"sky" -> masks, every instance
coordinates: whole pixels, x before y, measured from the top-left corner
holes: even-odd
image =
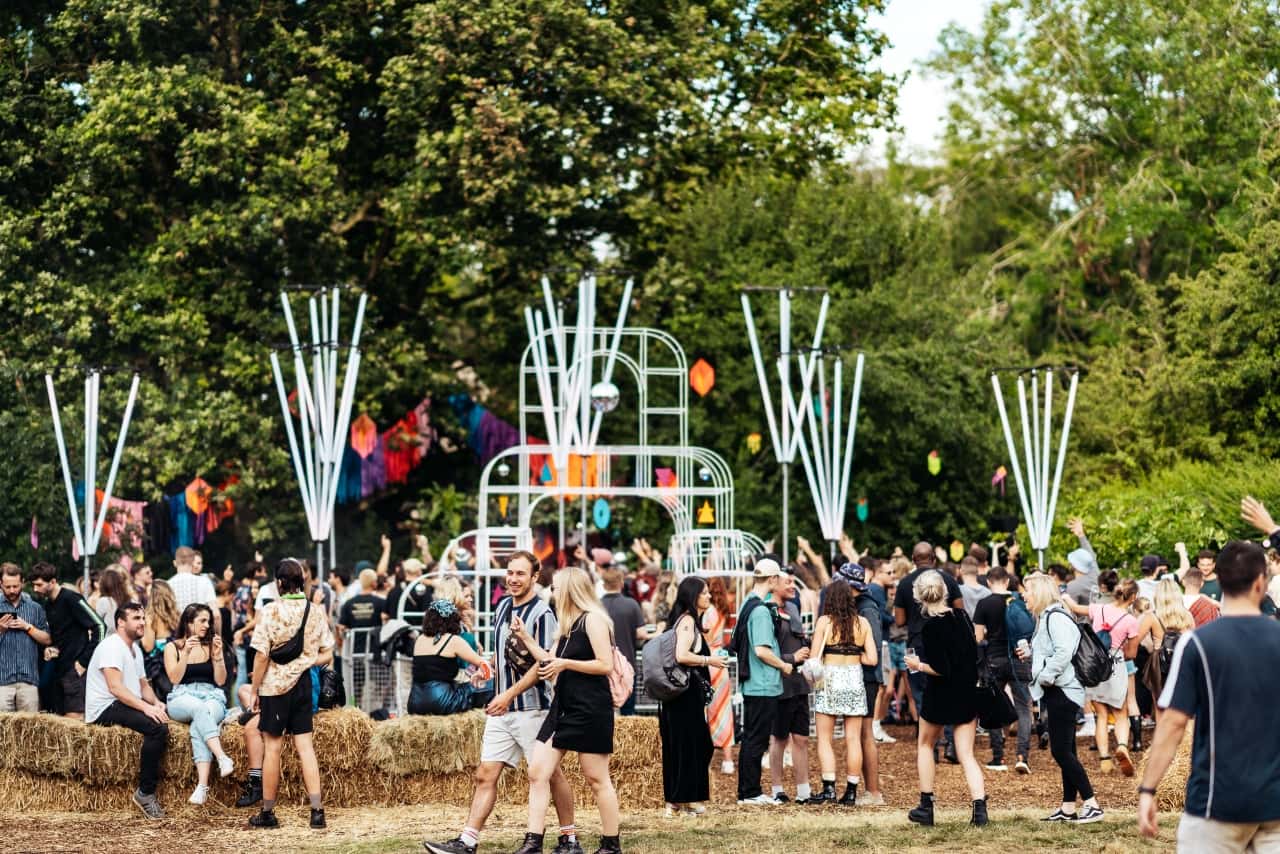
[[[939,33],[951,22],[970,30],[976,30],[982,19],[987,0],[890,0],[885,15],[872,17],[872,24],[882,30],[889,38],[891,46],[883,55],[881,65],[885,71],[897,74],[909,72],[907,81],[901,88],[898,99],[899,113],[898,120],[903,129],[899,139],[905,153],[926,153],[935,149],[943,127],[946,99],[946,84],[940,80],[926,78],[917,66],[937,49]],[[873,150],[882,153],[887,136],[880,133],[873,141]]]

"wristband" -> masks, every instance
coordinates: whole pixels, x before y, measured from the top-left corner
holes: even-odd
[[[1144,794],[1148,794],[1154,796],[1156,795],[1156,788],[1142,786],[1140,785],[1137,790],[1140,795]]]

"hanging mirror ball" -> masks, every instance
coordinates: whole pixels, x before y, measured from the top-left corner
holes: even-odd
[[[620,398],[619,388],[611,382],[602,381],[594,384],[590,392],[592,409],[598,412],[607,413],[617,408]]]
[[[507,477],[510,473],[511,470],[509,465],[505,461],[498,464],[497,469],[496,468],[497,474],[501,477]]]
[[[707,481],[711,479],[712,473],[708,467],[704,466],[699,469],[699,476],[702,481]]]

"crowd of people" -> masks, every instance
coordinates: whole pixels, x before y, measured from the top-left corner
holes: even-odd
[[[556,567],[525,551],[511,554],[493,591],[490,646],[476,640],[476,588],[464,553],[433,559],[423,538],[393,572],[387,537],[380,558],[316,580],[307,562],[286,557],[269,576],[260,554],[247,568],[212,579],[193,549],[177,550],[173,577],[161,580],[145,565],[108,565],[85,591],[62,584],[51,564],[0,566],[0,711],[49,712],[138,731],[142,742],[135,802],[149,819],[165,816],[156,795],[170,719],[188,723],[198,782],[189,802],[204,804],[214,767],[225,778],[236,769],[222,742],[223,723],[238,719],[250,765],[237,806],[258,808],[249,825],[272,828],[286,735],[297,750],[314,828],[325,827],[319,763],[311,737],[314,714],[343,700],[334,657],[369,655],[387,626],[411,617],[409,714],[448,715],[480,707],[487,715],[471,808],[456,838],[423,843],[432,854],[473,854],[495,802],[501,770],[527,763],[529,825],[516,854],[542,852],[548,805],[558,814],[557,854],[579,853],[573,794],[559,766],[574,751],[601,814],[600,854],[620,852],[620,804],[608,770],[617,716],[636,712],[629,663],[669,649],[668,685],[657,710],[667,816],[702,815],[708,807],[713,756],[721,751],[720,773],[737,775],[737,803],[747,807],[884,805],[878,770],[879,745],[894,742],[883,725],[916,723],[919,801],[906,815],[913,824],[933,825],[938,762],[960,765],[977,827],[990,823],[984,773],[1007,773],[1006,730],[1016,731],[1013,772],[1031,775],[1033,745],[1048,751],[1062,782],[1062,799],[1044,821],[1090,823],[1105,817],[1090,774],[1136,775],[1135,753],[1150,749],[1138,810],[1143,832],[1155,831],[1154,791],[1191,719],[1197,735],[1179,844],[1198,851],[1217,839],[1257,840],[1280,836],[1279,752],[1255,714],[1277,690],[1252,657],[1280,650],[1274,593],[1280,593],[1280,531],[1260,503],[1246,498],[1244,517],[1267,536],[1263,546],[1236,541],[1191,555],[1178,543],[1176,566],[1153,554],[1141,558],[1138,579],[1101,569],[1080,519],[1069,523],[1080,546],[1042,572],[1026,564],[1016,543],[971,546],[960,560],[924,541],[880,559],[843,542],[830,567],[802,538],[793,563],[770,552],[755,558],[741,602],[720,574],[675,575],[642,539],[626,555],[578,546]],[[810,738],[815,738],[819,789],[812,789]],[[795,794],[785,791],[786,767],[791,766]],[[1222,763],[1224,744],[1243,751]],[[992,756],[977,758],[983,734]]]

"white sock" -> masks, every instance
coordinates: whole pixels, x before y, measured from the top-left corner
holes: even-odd
[[[1096,725],[1096,718],[1094,714],[1084,714],[1084,726]]]
[[[847,776],[847,783],[854,785],[858,785],[860,780],[858,776],[854,776],[850,775],[852,776]]]
[[[460,835],[460,837],[466,845],[473,847],[477,846],[479,837],[479,830],[466,826]]]
[[[772,788],[772,793],[775,797],[779,795],[784,793],[784,787],[779,785],[774,785]]]
[[[810,798],[811,794],[811,788],[808,782],[797,784],[797,799],[802,800],[806,800]]]
[[[560,835],[566,836],[571,843],[576,841],[576,825],[571,824],[566,826],[560,826]]]
[[[822,773],[822,779],[824,783],[830,782],[834,783],[837,776],[833,773]]]

